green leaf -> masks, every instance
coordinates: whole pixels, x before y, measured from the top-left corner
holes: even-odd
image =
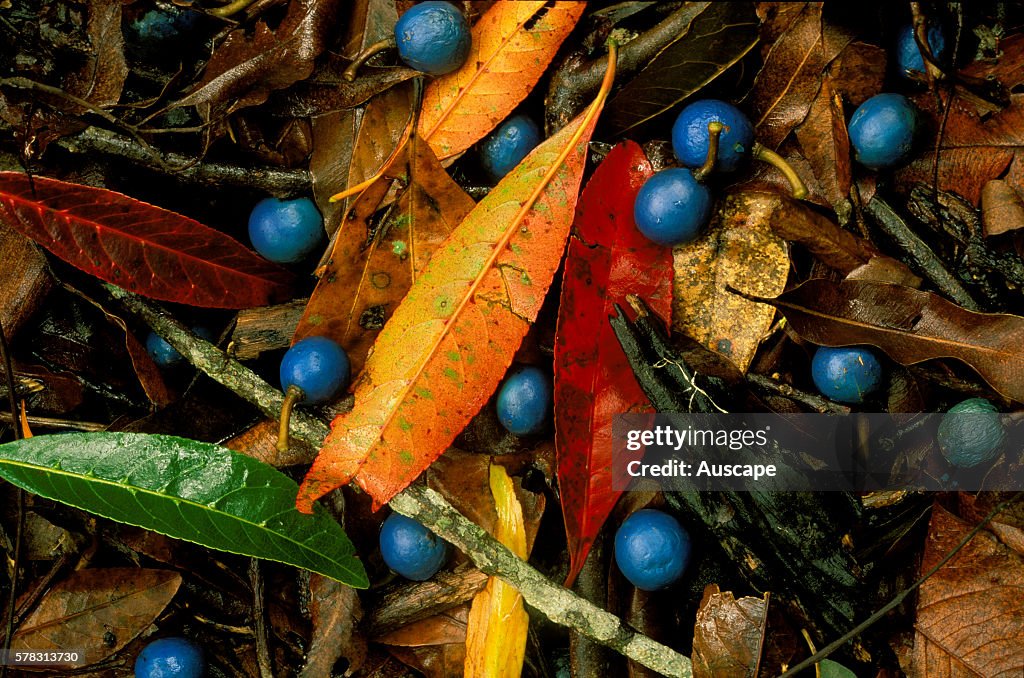
[[[856,674],[851,670],[840,664],[831,660],[825,659],[819,663],[821,678],[856,678]]]
[[[685,29],[654,58],[633,80],[626,84],[608,104],[600,125],[611,135],[619,136],[651,120],[698,91],[727,70],[749,52],[757,42],[759,21],[750,3],[712,2],[692,4],[692,9],[699,12]]]
[[[367,575],[342,527],[318,504],[313,515],[303,515],[294,508],[298,484],[271,466],[250,457],[213,445],[171,436],[122,433],[87,433],[39,436],[0,445],[0,476],[29,492],[118,521],[219,550],[288,564],[314,571],[359,589],[368,587]]]

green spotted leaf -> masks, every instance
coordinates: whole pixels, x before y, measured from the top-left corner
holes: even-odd
[[[368,587],[367,575],[343,529],[318,505],[312,515],[299,514],[294,505],[298,487],[294,481],[263,462],[218,446],[172,436],[123,433],[84,433],[40,436],[0,445],[0,477],[27,491],[123,523],[133,525],[218,550],[280,562],[314,571],[360,589]]]

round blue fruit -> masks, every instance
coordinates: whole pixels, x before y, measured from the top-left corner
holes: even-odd
[[[139,653],[134,666],[134,678],[202,678],[205,674],[206,665],[201,648],[190,640],[182,637],[168,637],[151,642]]]
[[[290,200],[282,200],[275,198],[267,198],[257,203],[250,214],[248,225],[249,235],[255,249],[265,258],[276,263],[291,264],[300,262],[316,250],[324,238],[323,219],[312,200],[305,198]]]
[[[662,245],[671,246],[692,241],[711,218],[712,202],[709,190],[694,178],[689,169],[673,168],[658,172],[647,179],[638,192],[634,205],[634,217],[638,230],[647,238]]]
[[[154,48],[165,47],[168,43],[175,42],[195,28],[202,14],[191,9],[172,6],[152,9],[141,15],[127,26],[126,35],[130,40],[140,43],[147,48]]]
[[[924,58],[915,39],[913,26],[909,24],[900,29],[897,39],[897,60],[900,74],[909,79],[915,74],[923,74],[925,70]],[[930,26],[926,32],[928,45],[935,59],[940,63],[945,53],[946,44],[944,34],[940,26]]]
[[[865,397],[877,390],[882,381],[882,366],[872,350],[860,347],[845,347],[841,348],[819,347],[812,360],[812,378],[819,391],[826,397],[834,401],[851,404],[863,403]]]
[[[494,181],[498,181],[514,168],[539,144],[541,139],[539,127],[532,119],[525,115],[520,114],[511,117],[501,124],[480,146],[480,156],[483,167]]]
[[[280,378],[283,391],[294,385],[303,391],[302,402],[314,404],[329,401],[348,385],[350,377],[350,361],[344,350],[335,342],[325,337],[313,336],[301,340],[293,345],[285,354],[280,364]]]
[[[617,566],[624,576],[637,588],[646,591],[653,591],[668,587],[682,576],[689,562],[691,551],[690,536],[673,516],[658,510],[644,509],[631,514],[621,525],[615,535],[614,555]]]
[[[525,366],[516,369],[507,375],[498,393],[496,408],[499,420],[506,430],[516,435],[530,435],[542,432],[549,419],[552,402],[552,390],[550,377],[544,371],[532,366]]]
[[[994,461],[999,455],[1005,442],[1006,432],[1001,416],[991,402],[982,398],[971,398],[951,407],[938,426],[937,437],[942,454],[953,467],[969,468]]]
[[[850,141],[856,160],[869,169],[878,170],[901,164],[909,157],[915,138],[918,118],[915,106],[905,97],[899,94],[885,93],[872,97],[858,107],[851,118],[848,129]]]
[[[401,16],[395,26],[395,37],[400,57],[411,68],[433,75],[442,75],[458,69],[465,61],[470,51],[471,43],[470,28],[462,12],[448,2],[431,0],[416,4]]]
[[[146,339],[145,345],[147,351],[159,367],[173,367],[180,364],[184,361],[184,357],[164,339],[154,332],[150,332]],[[213,333],[207,327],[198,326],[191,328],[194,334],[208,341],[214,341]]]
[[[432,577],[448,559],[448,544],[420,523],[412,519],[393,512],[384,522],[381,528],[379,538],[381,553],[386,564],[394,571],[405,578],[416,581],[423,581]]]
[[[692,103],[682,110],[674,123],[672,131],[672,144],[675,155],[684,166],[698,168],[704,165],[708,154],[709,138],[708,123],[715,121],[722,123],[723,129],[719,138],[719,145],[715,171],[728,172],[736,170],[750,154],[754,139],[754,131],[751,122],[738,108],[724,101],[713,99],[706,99]]]

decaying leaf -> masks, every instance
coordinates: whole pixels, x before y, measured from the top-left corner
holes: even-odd
[[[426,88],[419,125],[419,133],[431,145],[440,161],[458,155],[485,136],[527,96],[584,10],[586,3],[562,1],[554,2],[499,0],[474,24],[471,32],[472,46],[466,62],[460,69],[436,79]]]
[[[313,500],[354,478],[379,506],[404,488],[451,444],[455,437],[494,392],[537,313],[559,265],[577,197],[589,139],[615,72],[610,66],[600,94],[592,106],[575,121],[534,149],[467,217],[438,250],[378,336],[364,370],[354,386],[355,405],[352,411],[336,418],[318,458],[304,480],[296,503],[301,511],[311,511]]]
[[[768,148],[776,148],[791,131],[804,120],[818,92],[826,68],[842,51],[854,36],[834,23],[822,21],[822,3],[807,3],[800,14],[779,38],[768,54],[747,98],[751,111],[757,139]]]
[[[899,363],[909,365],[936,358],[955,358],[973,367],[996,391],[1013,400],[1024,401],[1024,317],[1007,314],[991,314],[968,311],[936,294],[897,285],[860,280],[849,280],[837,283],[824,279],[813,279],[771,301],[786,317],[793,329],[803,338],[814,343],[829,346],[842,346],[864,344],[876,346]]]
[[[312,295],[296,330],[294,341],[314,334],[332,338],[346,349],[355,373],[361,369],[371,345],[386,321],[414,283],[434,252],[476,205],[439,164],[430,147],[414,134],[386,173],[388,177],[401,178],[408,184],[397,200],[369,230],[371,214],[368,203],[381,198],[380,191],[372,187],[356,200],[350,213],[336,239],[325,271]]]
[[[969,675],[978,676],[1016,676],[1024,672],[1024,561],[1021,556],[1002,545],[988,531],[982,531],[920,587],[918,599],[913,656],[914,674],[938,678]],[[928,572],[964,539],[973,526],[960,520],[936,503],[933,510],[921,571]]]
[[[518,678],[522,673],[529,621],[521,595],[512,585],[497,577],[491,576],[485,589],[474,597],[467,624],[465,674],[469,678]],[[518,502],[512,481],[502,466],[495,464],[490,467],[490,486],[498,517],[494,537],[521,559],[528,558],[525,528],[522,509]]]
[[[84,656],[83,665],[91,665],[111,656],[148,628],[164,610],[176,593],[182,581],[181,575],[169,570],[125,568],[81,569],[57,584],[46,593],[38,605],[20,625],[9,644],[12,650],[54,651],[81,650]]]
[[[671,108],[710,83],[740,60],[758,43],[758,21],[750,4],[729,2],[690,3],[685,10],[692,14],[689,24],[636,76],[618,92],[610,102],[603,124],[611,135],[623,135]]]
[[[799,202],[779,196],[777,204],[771,214],[770,221],[773,232],[781,238],[799,243],[814,255],[821,262],[845,275],[866,264],[881,253],[869,241],[862,239],[843,229],[826,217]]]
[[[272,91],[285,88],[308,77],[313,71],[313,62],[325,48],[338,19],[339,0],[295,0],[289,3],[286,15],[274,30],[262,19],[251,33],[244,27],[239,27],[215,50],[196,89],[175,103],[175,107],[197,106],[209,116],[210,107],[217,109],[224,107],[229,111],[264,103]]]
[[[770,220],[781,199],[774,193],[733,193],[724,197],[706,231],[693,242],[676,247],[673,254],[675,268],[672,329],[694,339],[708,348],[730,359],[740,370],[745,371],[750,364],[761,340],[770,327],[774,314],[773,307],[738,296],[730,288],[754,296],[770,296],[754,290],[774,290],[777,295],[784,289],[789,270],[789,259],[786,245],[771,229]]]
[[[840,221],[846,223],[852,210],[848,198],[852,182],[852,166],[849,137],[840,94],[834,89],[831,76],[826,75],[805,119],[795,130],[796,137],[807,160],[811,166],[827,200],[841,217]]]
[[[358,671],[367,653],[366,640],[355,630],[363,614],[356,590],[327,577],[314,573],[310,578],[310,609],[313,626],[312,639],[306,655],[307,661],[299,675],[300,678],[315,678],[331,675],[334,664],[342,656],[348,660],[350,673]]]
[[[747,678],[757,675],[767,623],[768,601],[767,593],[764,598],[744,597],[736,599],[732,592],[721,592],[716,584],[709,584],[706,588],[698,611],[694,628],[693,653],[694,678]]]
[[[1024,228],[1024,202],[1016,191],[1006,181],[997,179],[987,182],[983,187],[981,197],[982,219],[985,237],[988,237]]]

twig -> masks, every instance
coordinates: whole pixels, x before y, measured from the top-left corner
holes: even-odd
[[[947,270],[942,262],[920,237],[915,234],[901,217],[886,203],[876,196],[866,206],[866,210],[873,218],[881,230],[894,241],[897,246],[909,257],[917,269],[943,293],[949,297],[956,303],[971,311],[979,311],[980,307],[973,298],[954,276]]]
[[[30,425],[44,428],[73,430],[91,432],[105,431],[109,428],[109,424],[94,422],[87,422],[31,415],[28,415],[27,420]],[[0,421],[17,426],[20,420],[20,416],[16,418],[7,412],[0,412]]]
[[[557,624],[569,627],[643,665],[666,676],[690,678],[693,674],[690,659],[630,629],[618,617],[597,607],[566,589],[553,583],[487,534],[484,530],[460,514],[435,490],[414,484],[392,499],[390,505],[393,510],[420,522],[466,553],[482,572],[503,578],[518,590],[529,605]]]
[[[131,162],[161,171],[164,164],[185,168],[171,173],[178,180],[216,187],[226,184],[255,189],[281,197],[311,192],[311,179],[308,171],[256,166],[238,166],[215,163],[204,163],[177,153],[162,154],[162,164],[154,159],[153,155],[142,146],[121,135],[96,127],[89,127],[77,135],[64,138],[55,143],[72,153],[98,153],[120,157]]]
[[[631,630],[617,617],[597,607],[551,581],[461,514],[435,491],[414,484],[391,500],[390,505],[395,511],[414,518],[463,551],[482,572],[504,579],[518,590],[529,604],[553,622],[569,627],[651,669],[673,678],[692,678],[692,666],[689,659],[672,649]],[[196,367],[255,406],[268,416],[278,418],[284,398],[283,394],[219,349],[195,336],[173,318],[136,295],[111,285],[104,286],[129,311],[140,318]],[[303,412],[295,411],[290,426],[292,436],[319,448],[329,431],[325,423]]]
[[[793,676],[826,658],[849,641],[857,637],[891,611],[903,603],[905,599],[951,560],[997,515],[1004,509],[1024,496],[1024,492],[1019,492],[999,504],[977,525],[942,559],[908,588],[896,595],[892,600],[855,627],[839,638],[779,676],[781,678]]]
[[[67,92],[62,89],[21,77],[0,79],[0,86],[33,91],[61,98],[89,111],[115,126],[122,129],[131,136],[163,171],[174,172],[175,168],[166,162],[159,152],[142,137],[134,126],[126,123],[99,106]]]
[[[368,638],[377,638],[407,624],[434,616],[454,607],[470,601],[487,584],[488,576],[475,568],[461,568],[454,571],[441,571],[429,580],[421,582],[409,582],[389,589],[377,600],[373,610],[367,616],[362,625]]]
[[[764,376],[748,372],[746,376],[747,381],[762,390],[785,397],[809,407],[819,413],[830,413],[849,414],[851,408],[837,404],[826,398],[797,389],[792,386]]]
[[[253,626],[255,634],[255,639],[257,662],[262,678],[274,678],[267,639],[267,632],[264,605],[264,593],[263,578],[260,572],[259,559],[251,558],[249,564],[249,578],[253,595]]]

